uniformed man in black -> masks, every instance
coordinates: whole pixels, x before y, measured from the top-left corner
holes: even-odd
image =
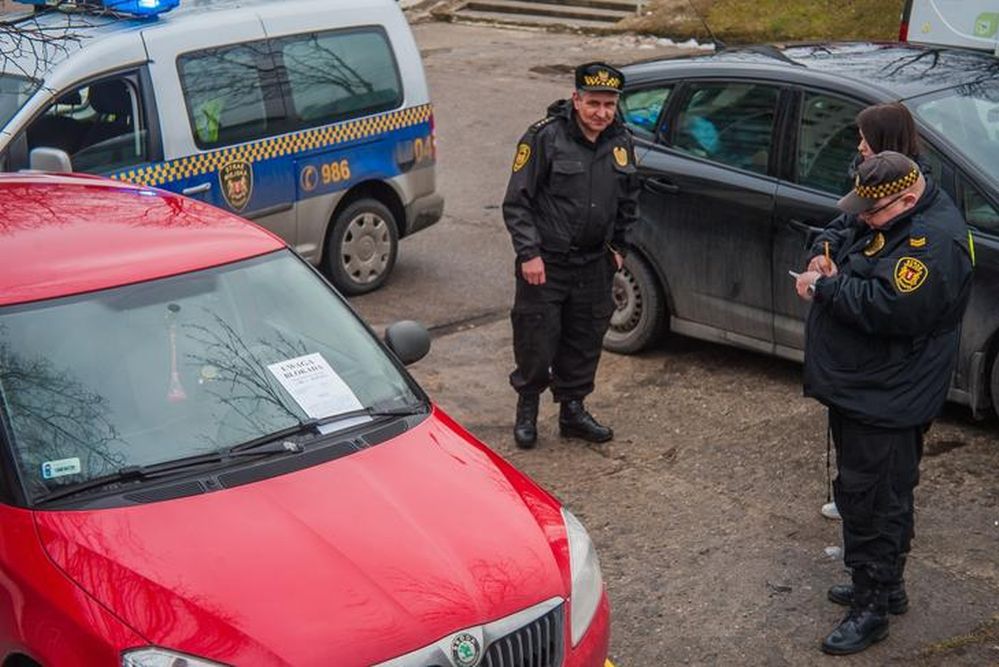
[[[514,432],[516,445],[526,448],[535,446],[539,395],[551,386],[555,401],[560,403],[559,423],[561,435],[599,443],[612,439],[613,430],[597,422],[584,407],[583,400],[592,391],[603,339],[614,308],[611,287],[614,273],[622,266],[628,229],[636,219],[638,189],[632,141],[628,130],[616,119],[617,103],[624,82],[623,73],[604,63],[588,63],[576,68],[573,98],[550,104],[547,117],[531,126],[519,142],[502,210],[516,253],[516,295],[511,315],[516,367],[509,379],[519,395]]]
[[[795,282],[798,295],[813,302],[807,321],[804,384],[805,393],[828,405],[830,428],[838,449],[835,500],[843,521],[844,561],[852,571],[852,586],[833,586],[828,595],[833,601],[850,603],[850,612],[821,645],[826,653],[846,654],[860,651],[888,635],[888,613],[903,613],[908,603],[900,574],[913,532],[913,490],[918,480],[924,433],[944,404],[957,358],[960,324],[969,297],[974,255],[973,242],[961,215],[949,197],[924,179],[917,165],[903,154],[885,151],[869,158],[858,167],[853,191],[838,202],[841,210],[857,214],[862,224],[836,230],[830,237],[830,258],[818,253]]]

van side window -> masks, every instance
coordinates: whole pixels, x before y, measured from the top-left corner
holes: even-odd
[[[394,108],[401,104],[403,99],[401,82],[392,49],[384,32],[376,27],[366,29],[305,34],[275,40],[274,52],[286,71],[293,105],[292,125],[298,128],[327,124],[348,118]]]
[[[132,77],[123,76],[96,81],[65,92],[28,126],[26,134],[29,151],[40,146],[64,150],[71,158],[74,171],[90,173],[105,173],[148,161],[147,125],[137,84]]]
[[[178,57],[178,69],[196,145],[202,149],[254,140],[268,134],[268,108],[270,104],[280,104],[280,91],[273,83],[273,65],[264,41],[190,53]]]

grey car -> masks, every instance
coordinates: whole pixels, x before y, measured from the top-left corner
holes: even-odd
[[[623,68],[628,82],[621,101],[621,117],[636,136],[636,156],[643,184],[639,222],[634,230],[634,250],[615,279],[616,310],[604,345],[609,350],[631,354],[659,341],[665,330],[801,361],[807,305],[797,298],[787,271],[805,266],[808,241],[837,214],[834,202],[851,187],[847,174],[859,140],[854,116],[869,103],[902,101],[915,115],[932,176],[963,210],[973,235],[977,258],[974,288],[963,326],[959,361],[949,399],[968,406],[977,417],[999,409],[999,202],[999,59],[986,54],[899,44],[853,43],[727,49],[713,55],[640,63]]]

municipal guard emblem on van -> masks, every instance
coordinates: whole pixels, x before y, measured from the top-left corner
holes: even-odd
[[[223,195],[228,205],[236,211],[242,211],[246,206],[252,193],[253,181],[252,167],[248,162],[239,161],[226,164],[219,170],[219,179]]]
[[[925,264],[916,258],[908,257],[902,257],[897,261],[894,272],[894,277],[895,285],[899,292],[904,293],[912,292],[919,288],[925,280],[928,274],[928,269]]]
[[[626,148],[618,146],[613,149],[613,155],[616,161],[619,166],[623,167],[627,166],[628,162],[628,153]]]
[[[478,664],[481,653],[481,648],[478,641],[473,635],[466,633],[462,633],[455,636],[451,644],[451,650],[453,661],[459,667],[473,667]]]

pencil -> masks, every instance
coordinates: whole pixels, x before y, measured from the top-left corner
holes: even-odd
[[[830,261],[830,256],[829,243],[828,241],[824,241],[824,252],[825,258],[828,264]]]

